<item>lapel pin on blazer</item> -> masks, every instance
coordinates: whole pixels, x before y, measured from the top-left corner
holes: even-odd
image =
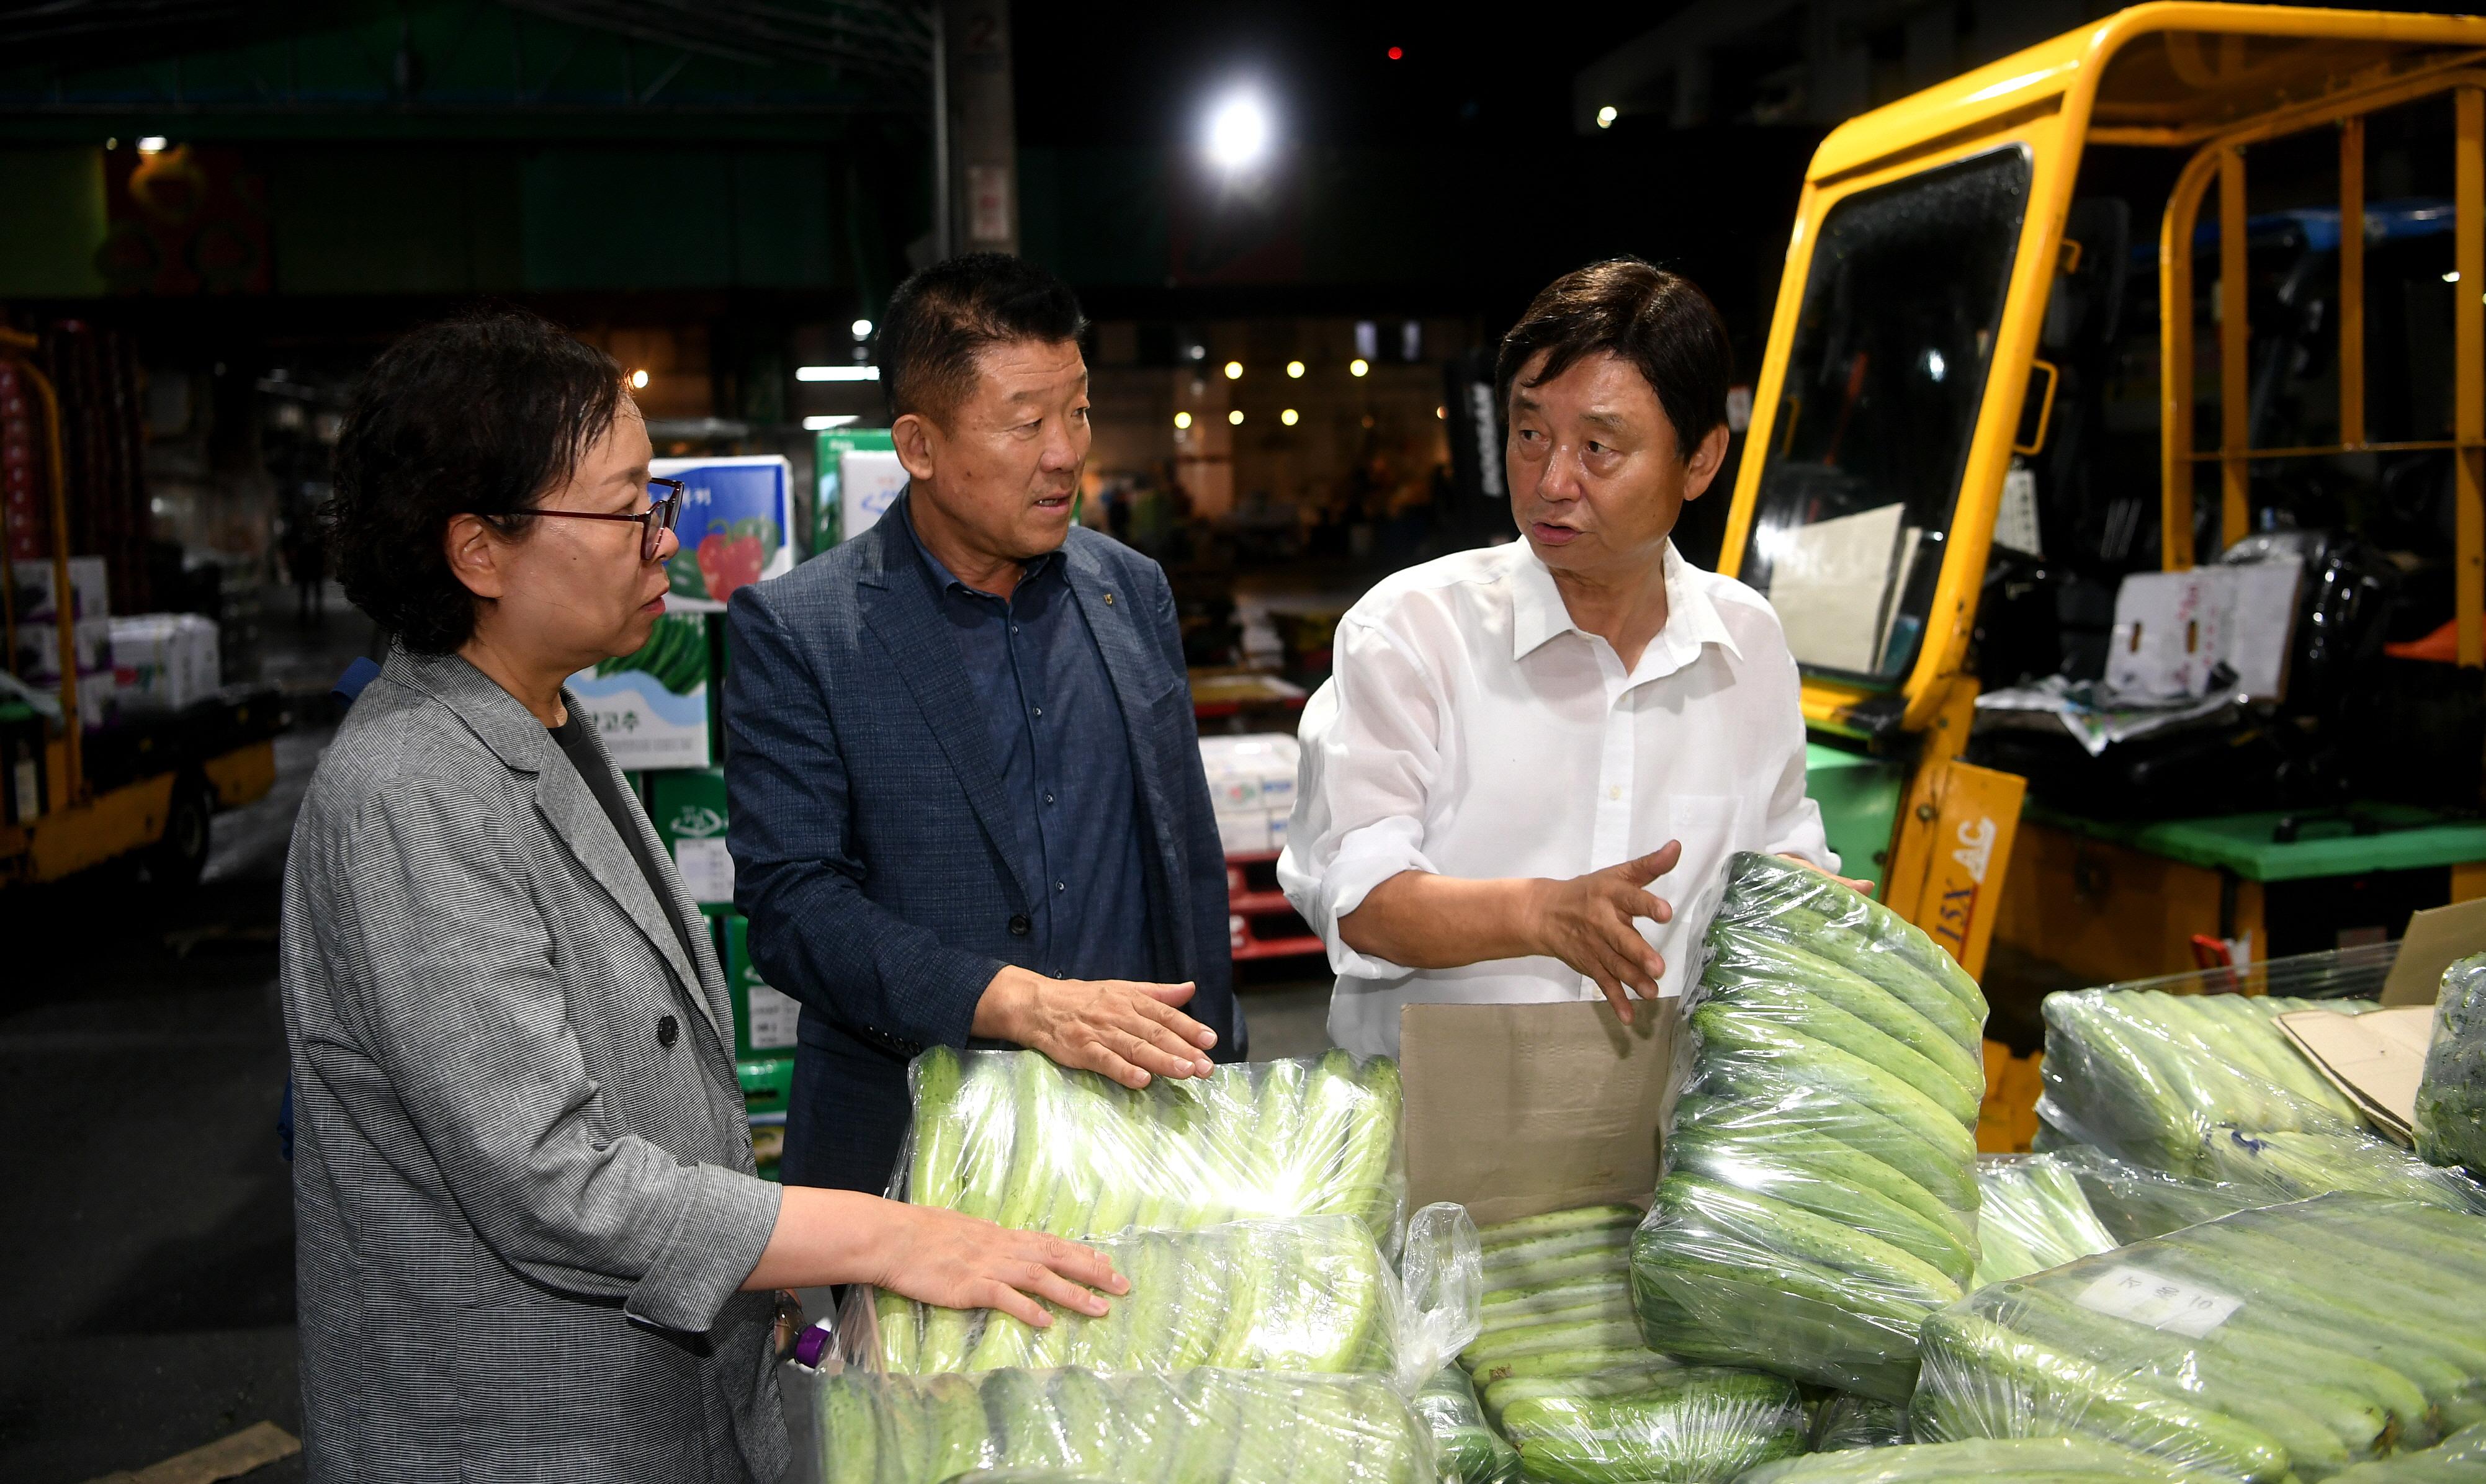
[[[1106,591],[1103,595],[1103,601],[1107,607],[1113,606],[1115,602],[1114,594],[1110,591]]]

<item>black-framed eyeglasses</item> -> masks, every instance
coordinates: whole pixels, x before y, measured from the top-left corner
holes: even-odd
[[[683,481],[652,477],[649,481],[651,504],[647,510],[633,514],[544,509],[528,512],[538,515],[639,523],[643,525],[642,561],[653,561],[664,534],[676,528],[686,486]]]

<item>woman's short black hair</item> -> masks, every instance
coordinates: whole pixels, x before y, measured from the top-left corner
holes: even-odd
[[[1033,341],[1053,344],[1078,340],[1087,326],[1074,291],[1052,272],[1020,258],[1001,253],[976,253],[946,261],[914,274],[897,288],[884,313],[877,339],[877,362],[893,418],[912,413],[939,420],[953,411],[974,390],[977,355],[992,344]]]
[[[606,431],[624,403],[623,373],[614,359],[531,313],[500,312],[428,326],[399,339],[370,369],[356,391],[336,449],[333,497],[323,514],[338,573],[350,600],[413,653],[439,654],[457,650],[473,633],[476,598],[450,569],[443,545],[447,524],[456,514],[475,512],[514,533],[544,495],[567,482],[585,450]]]
[[[1497,359],[1497,392],[1506,413],[1520,373],[1539,351],[1548,357],[1530,386],[1557,377],[1584,356],[1607,352],[1635,367],[1652,388],[1676,434],[1679,456],[1686,461],[1710,431],[1726,422],[1726,402],[1733,365],[1727,332],[1710,300],[1692,281],[1634,258],[1619,258],[1588,265],[1559,278],[1538,294],[1502,343]]]

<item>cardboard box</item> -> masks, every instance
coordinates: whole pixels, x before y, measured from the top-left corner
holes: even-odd
[[[13,563],[14,591],[12,600],[18,624],[55,621],[59,615],[54,565],[50,560],[19,560]],[[79,620],[97,620],[109,617],[108,580],[104,560],[98,556],[71,557],[69,562],[73,618]]]
[[[2486,897],[2413,913],[2379,998],[2385,1006],[2434,1005],[2439,1001],[2443,974],[2455,960],[2486,950]]]
[[[765,983],[749,958],[747,920],[735,913],[722,917],[723,942],[722,962],[727,976],[735,1023],[737,1059],[754,1059],[791,1055],[796,1042],[799,1003]]]
[[[781,455],[738,455],[704,458],[655,459],[650,463],[650,475],[684,481],[686,488],[677,530],[680,549],[668,563],[672,608],[678,613],[720,612],[736,589],[792,570],[793,559],[790,464]]]
[[[124,712],[175,713],[214,695],[222,683],[217,625],[212,620],[195,614],[152,614],[109,618],[117,695]]]
[[[625,770],[705,768],[714,758],[709,710],[711,655],[706,613],[669,613],[659,618],[649,645],[637,653],[575,673],[568,682],[569,691],[590,715],[616,765]]]
[[[1678,1001],[1639,1002],[1628,1027],[1601,1001],[1533,1004],[1417,1004],[1402,1008],[1400,1062],[1405,1090],[1404,1141],[1411,1211],[1434,1201],[1458,1201],[1481,1225],[1589,1204],[1625,1201],[1645,1206],[1657,1183],[1661,1124],[1673,1091]]]
[[[861,451],[892,454],[894,446],[890,429],[847,426],[820,431],[815,446],[815,494],[813,516],[812,554],[827,551],[847,537],[869,528],[870,520],[854,530],[847,529],[844,500],[843,460],[847,453]],[[873,520],[886,505],[885,499],[870,513]]]
[[[733,900],[734,867],[727,846],[728,794],[721,768],[664,771],[649,775],[650,816],[688,890],[704,907],[730,906]]]

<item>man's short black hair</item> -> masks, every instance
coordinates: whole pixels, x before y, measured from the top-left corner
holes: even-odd
[[[567,482],[584,452],[608,429],[624,403],[623,371],[613,359],[532,314],[504,311],[417,329],[389,346],[364,375],[344,423],[335,456],[334,492],[323,515],[339,576],[351,601],[414,653],[440,654],[457,650],[473,633],[476,598],[448,566],[443,535],[455,514],[475,512],[515,532],[544,495]]]
[[[1077,299],[1069,287],[1044,268],[1008,254],[976,253],[946,261],[912,275],[896,289],[884,313],[877,339],[877,362],[893,418],[912,413],[938,421],[953,412],[974,389],[978,355],[990,345],[1032,341],[1052,344],[1079,340],[1087,325]]]
[[[1687,461],[1709,432],[1723,424],[1733,361],[1727,332],[1710,300],[1692,281],[1634,258],[1619,258],[1588,265],[1561,277],[1540,292],[1503,341],[1497,359],[1497,392],[1506,412],[1520,373],[1539,351],[1548,358],[1529,386],[1554,379],[1584,356],[1607,352],[1635,367],[1653,390],[1674,430],[1680,457]]]

